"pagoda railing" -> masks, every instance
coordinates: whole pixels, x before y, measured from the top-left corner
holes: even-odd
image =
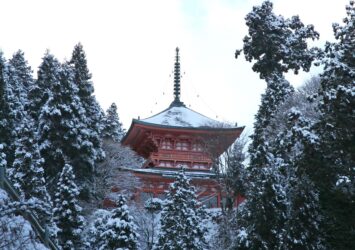
[[[177,151],[173,150],[175,151],[164,151],[157,153],[152,154],[152,158],[157,158],[160,160],[167,160],[182,161],[203,162],[210,163],[211,161],[211,159],[202,153],[187,151]]]

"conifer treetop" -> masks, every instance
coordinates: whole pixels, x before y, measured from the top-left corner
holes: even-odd
[[[206,216],[205,212],[197,200],[194,188],[190,185],[189,180],[185,175],[183,170],[181,170],[177,177],[175,182],[170,186],[161,215],[161,229],[158,241],[153,249],[192,249],[196,250],[205,249],[206,245],[205,233],[206,229],[202,223]]]
[[[257,6],[245,17],[246,24],[249,28],[249,34],[245,36],[243,50],[246,60],[250,62],[256,60],[252,69],[260,74],[260,78],[264,79],[273,73],[281,74],[289,70],[293,70],[297,74],[299,70],[309,71],[312,61],[318,56],[318,50],[315,48],[308,48],[307,39],[318,39],[319,35],[314,29],[313,25],[309,25],[305,26],[301,21],[298,16],[294,16],[289,19],[286,19],[280,15],[273,14],[273,5],[271,1],[264,1],[261,6]],[[242,50],[237,50],[236,56],[237,58]]]

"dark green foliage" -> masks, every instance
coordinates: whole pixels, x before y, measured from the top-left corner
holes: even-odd
[[[29,99],[30,101],[28,109],[30,114],[35,121],[38,122],[41,109],[45,104],[48,100],[51,95],[52,90],[53,86],[58,85],[59,79],[60,68],[61,66],[58,60],[51,54],[47,51],[44,56],[38,70],[37,75],[37,79],[33,85],[29,87]]]
[[[34,125],[33,121],[26,119],[18,132],[15,144],[15,151],[13,167],[9,169],[10,175],[15,187],[19,190],[24,200],[33,202],[37,206],[36,213],[43,224],[47,224],[51,223],[52,211],[52,207],[51,200],[46,188],[43,165],[44,161],[40,154],[38,146],[33,129]]]
[[[122,123],[120,123],[119,117],[117,111],[117,107],[115,103],[112,103],[110,107],[107,109],[105,118],[103,124],[103,129],[102,134],[103,138],[108,139],[110,139],[116,142],[119,142],[123,137],[125,133],[124,129],[122,127]]]
[[[284,145],[279,146],[286,141],[285,134],[273,141],[268,132],[277,130],[278,124],[272,121],[282,104],[293,94],[294,90],[284,77],[284,73],[292,70],[297,74],[299,70],[309,71],[312,62],[318,55],[318,50],[314,48],[309,49],[306,42],[307,39],[317,39],[319,35],[314,29],[312,25],[305,26],[296,15],[289,20],[273,14],[273,6],[270,1],[266,1],[260,6],[255,7],[246,17],[246,22],[249,29],[249,35],[245,37],[243,51],[247,61],[255,61],[253,68],[267,83],[266,93],[262,95],[261,105],[255,118],[253,140],[249,148],[250,158],[250,163],[246,196],[247,200],[242,213],[241,228],[237,236],[236,248],[243,247],[243,249],[286,249],[290,238],[298,240],[297,236],[288,237],[291,233],[301,232],[294,229],[292,217],[299,207],[291,208],[300,197],[289,197],[293,191],[300,187],[292,186],[292,183],[298,183],[298,178],[291,169],[295,167],[292,159],[288,158],[288,149],[298,146],[291,143],[288,148]],[[306,238],[302,238],[300,246],[289,244],[290,248],[295,247],[303,247],[309,243],[309,232],[305,232]],[[317,191],[304,198],[309,201],[317,197]],[[303,222],[307,223],[312,219],[304,218]],[[298,189],[302,194],[307,191]],[[236,57],[241,52],[237,50]]]
[[[308,49],[306,39],[318,39],[319,35],[318,32],[314,31],[313,25],[309,25],[305,26],[300,20],[298,16],[294,16],[290,19],[285,19],[280,15],[273,14],[273,4],[269,1],[264,1],[261,6],[253,7],[253,11],[248,14],[245,19],[249,30],[249,35],[244,38],[244,45],[243,50],[246,60],[250,62],[256,60],[253,66],[253,71],[260,73],[261,79],[266,79],[275,73],[280,74],[289,70],[293,70],[297,74],[300,69],[307,71],[310,69],[312,62],[318,54],[315,48]],[[240,52],[235,54],[238,56]]]
[[[325,58],[323,59],[324,71],[321,75],[321,87],[319,95],[321,99],[320,105],[321,117],[315,128],[319,136],[319,146],[308,151],[309,156],[316,155],[309,164],[318,169],[317,173],[312,175],[315,182],[320,190],[320,203],[324,214],[323,227],[326,233],[326,239],[331,249],[352,249],[355,245],[355,168],[355,81],[355,8],[354,3],[352,0],[346,10],[347,14],[342,27],[338,24],[333,25],[334,34],[336,39],[336,43],[327,43],[325,49]]]
[[[24,92],[23,94],[27,96],[30,87],[34,84],[34,80],[32,74],[33,73],[31,68],[26,60],[24,56],[24,52],[20,50],[18,50],[9,61],[9,65],[11,65],[14,69],[21,85],[23,86]]]
[[[86,55],[83,49],[83,47],[80,43],[76,45],[75,45],[70,62],[71,65],[73,65],[75,73],[74,79],[79,88],[79,92],[78,94],[83,101],[88,101],[94,92],[94,89],[91,80],[91,74],[88,69]]]
[[[285,212],[287,207],[286,199],[286,195],[284,191],[284,176],[280,174],[280,165],[276,164],[276,159],[269,166],[261,168],[255,168],[251,171],[250,176],[255,176],[252,182],[248,185],[248,189],[246,193],[247,200],[243,208],[240,221],[240,226],[246,234],[238,234],[236,240],[237,240],[236,247],[238,249],[278,249],[282,244],[284,232],[284,227],[286,220],[286,216]]]
[[[84,220],[81,214],[81,208],[78,204],[77,198],[79,194],[78,188],[74,181],[75,181],[75,176],[73,170],[71,166],[66,163],[61,173],[59,180],[57,184],[57,190],[55,194],[55,201],[54,218],[59,230],[58,234],[58,238],[64,250],[65,249],[77,249],[81,244],[81,234],[83,230],[84,224]]]
[[[252,136],[251,135],[252,141],[249,148],[250,158],[250,165],[254,167],[263,167],[268,161],[268,153],[271,151],[269,142],[268,144],[268,139],[267,130],[276,129],[270,127],[271,120],[274,116],[280,105],[292,94],[294,90],[287,80],[285,80],[283,76],[279,76],[275,74],[268,79],[266,92],[262,95],[261,100],[261,104],[259,108],[258,112],[255,117],[254,128],[254,132]]]
[[[94,95],[93,96],[94,90],[93,84],[91,80],[91,74],[88,69],[86,55],[82,45],[79,42],[74,48],[71,59],[69,63],[72,66],[74,75],[74,82],[78,90],[78,96],[80,100],[82,106],[85,112],[85,116],[81,117],[83,123],[85,124],[87,132],[86,136],[88,141],[92,144],[92,150],[94,161],[98,161],[102,160],[104,156],[101,143],[100,133],[102,129],[102,121],[104,118],[104,114]]]
[[[9,116],[10,110],[8,99],[8,85],[6,69],[6,64],[5,59],[3,56],[2,52],[0,50],[0,144],[4,144],[5,147],[4,151],[7,156],[7,160],[8,158],[10,153],[9,148],[9,146],[12,140],[11,137],[11,130],[12,124],[11,120]]]
[[[69,162],[74,167],[74,171],[78,181],[81,184],[91,178],[93,173],[97,156],[89,129],[84,119],[85,115],[85,111],[83,107],[80,99],[77,95],[79,91],[74,81],[74,73],[72,68],[68,64],[58,65],[51,63],[53,67],[60,67],[56,69],[49,68],[49,71],[58,73],[52,82],[47,82],[50,88],[48,90],[48,98],[41,108],[38,122],[42,156],[44,157],[46,165],[45,171],[47,179],[55,178],[60,171],[65,162]],[[47,57],[52,58],[49,54]]]
[[[206,244],[205,235],[206,229],[202,224],[206,215],[196,198],[195,191],[189,182],[189,181],[182,170],[178,175],[176,180],[170,187],[161,215],[161,230],[158,237],[158,241],[154,248],[154,249],[175,250],[180,250],[189,249],[193,250],[202,249],[206,249]]]
[[[38,120],[39,132],[41,148],[41,153],[45,160],[45,173],[47,178],[50,179],[57,176],[61,171],[67,157],[66,153],[75,153],[71,151],[74,138],[77,134],[78,124],[77,120],[75,116],[78,112],[72,108],[78,102],[75,98],[76,91],[72,83],[72,73],[69,68],[62,68],[55,58],[51,55],[47,54],[42,65],[46,68],[46,73],[39,75],[39,79],[44,79],[41,84],[49,86],[44,89],[44,92],[47,89],[48,98],[40,109]]]
[[[133,221],[133,218],[129,215],[129,211],[126,203],[126,199],[122,195],[118,195],[116,203],[116,207],[111,212],[111,216],[107,220],[102,233],[100,237],[104,244],[100,246],[100,249],[116,249],[133,250],[138,249],[137,235],[136,230],[137,230],[136,226]]]
[[[304,117],[299,111],[294,108],[288,113],[288,120],[284,129],[275,140],[275,154],[282,163],[282,174],[286,177],[285,188],[287,203],[286,216],[287,220],[284,226],[283,246],[289,249],[325,249],[324,236],[320,226],[322,218],[319,203],[319,192],[314,182],[312,181],[308,164],[306,164],[304,152],[308,146],[317,144],[318,137],[314,132],[312,128],[312,122]]]

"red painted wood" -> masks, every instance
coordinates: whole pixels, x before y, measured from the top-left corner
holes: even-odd
[[[180,169],[182,164],[189,171],[204,173],[209,172],[212,165],[212,159],[223,153],[240,135],[245,127],[237,128],[191,128],[160,126],[144,123],[134,120],[127,134],[122,142],[123,145],[130,146],[133,150],[146,159],[146,163],[141,167],[146,168],[158,168],[164,170],[176,170]],[[140,179],[142,186],[137,190],[134,199],[138,202],[143,203],[147,195],[154,197],[162,197],[174,180],[173,178],[168,178],[161,175],[136,172],[133,174]],[[203,201],[211,207],[219,207],[223,196],[221,189],[216,180],[212,179],[192,179],[191,184],[196,187],[198,198]],[[243,197],[236,197],[237,205],[242,201]]]

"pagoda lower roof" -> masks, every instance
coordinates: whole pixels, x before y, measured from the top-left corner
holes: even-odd
[[[122,170],[132,171],[133,172],[143,174],[152,175],[156,175],[161,176],[167,178],[176,178],[176,177],[180,171],[180,169],[173,170],[169,170],[161,168],[143,168],[145,169],[139,168],[140,169],[127,168],[121,167]],[[216,174],[210,171],[200,172],[202,171],[191,171],[185,170],[185,175],[190,178],[193,179],[214,179],[216,176]]]

